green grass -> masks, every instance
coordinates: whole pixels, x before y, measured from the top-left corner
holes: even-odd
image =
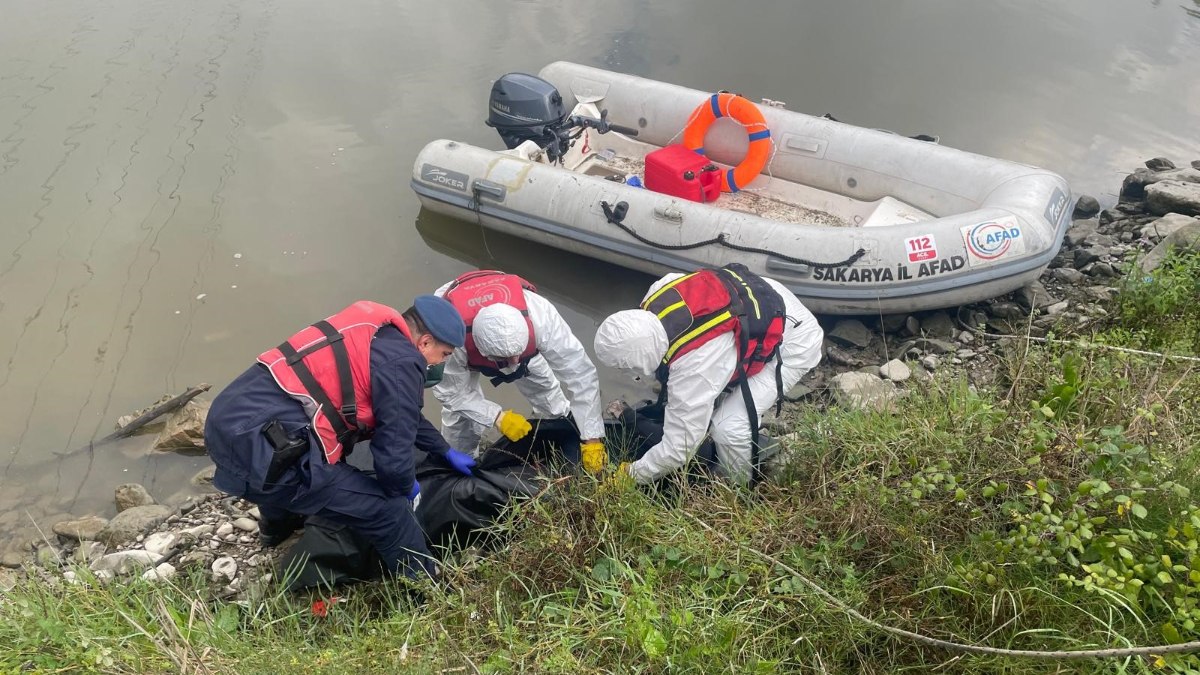
[[[342,589],[325,618],[312,615],[312,595],[286,595],[274,589],[250,601],[235,604],[210,598],[206,579],[186,577],[169,586],[108,586],[24,583],[0,601],[0,671],[69,672],[697,672],[899,673],[1182,672],[1200,668],[1196,657],[1137,658],[1120,661],[1045,662],[993,656],[965,656],[891,637],[855,621],[813,592],[784,566],[815,580],[833,595],[878,621],[941,639],[1016,649],[1076,649],[1137,646],[1200,638],[1200,522],[1195,509],[1200,482],[1200,377],[1194,363],[1137,355],[1015,345],[995,367],[995,385],[977,392],[959,375],[913,384],[894,412],[858,412],[817,404],[788,410],[785,460],[773,479],[749,494],[717,484],[654,493],[604,488],[590,477],[557,482],[536,500],[517,505],[494,529],[499,545],[488,551],[450,551],[441,582],[419,588],[427,602],[410,603],[413,589],[398,581]],[[1087,338],[1119,343],[1128,325]],[[697,519],[729,538],[713,536]]]

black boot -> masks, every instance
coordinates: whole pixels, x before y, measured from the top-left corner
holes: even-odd
[[[304,516],[297,514],[289,514],[285,518],[278,520],[268,520],[264,518],[259,522],[259,537],[261,546],[270,548],[276,546],[284,541],[296,530],[304,525]]]

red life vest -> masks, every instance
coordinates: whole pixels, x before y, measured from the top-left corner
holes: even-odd
[[[523,291],[536,292],[536,286],[518,276],[493,270],[479,270],[462,274],[451,283],[443,296],[459,311],[466,327],[465,348],[468,367],[492,378],[493,384],[516,381],[527,374],[527,363],[538,353],[535,335]],[[519,357],[519,366],[514,373],[505,373],[500,370],[500,365],[481,354],[474,340],[472,329],[474,319],[481,309],[492,304],[506,304],[519,310],[526,321],[528,332],[527,346]]]
[[[354,443],[370,437],[374,429],[370,377],[370,344],[380,328],[387,324],[394,325],[411,341],[411,333],[401,314],[391,307],[368,301],[358,301],[341,311],[300,331],[279,346],[260,355],[257,360],[268,368],[276,382],[283,390],[302,404],[311,421],[329,464],[336,463],[353,448]]]
[[[663,286],[642,303],[642,308],[655,314],[662,323],[668,336],[669,346],[657,376],[665,384],[671,362],[723,334],[732,332],[739,352],[739,366],[729,384],[734,384],[759,372],[775,354],[783,335],[785,311],[782,297],[760,277],[752,273],[743,265],[735,263],[722,268],[705,269],[682,277]]]

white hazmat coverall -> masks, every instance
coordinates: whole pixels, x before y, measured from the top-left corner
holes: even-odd
[[[751,431],[745,400],[738,387],[721,397],[737,368],[739,353],[731,330],[677,358],[670,365],[662,441],[629,466],[630,473],[639,484],[650,483],[680,469],[691,459],[708,432],[716,444],[719,471],[734,480],[745,484],[751,476]],[[778,359],[782,359],[781,375],[782,391],[786,392],[821,360],[823,332],[814,317],[795,295],[774,279],[763,279],[783,297],[786,312],[785,327],[778,354],[747,381],[760,419],[777,401],[776,367]],[[603,344],[599,333],[595,349],[602,361],[635,371],[645,377],[652,379],[666,349],[665,329],[653,340],[613,340],[613,344]],[[645,297],[649,297],[664,285],[684,275],[669,274],[653,284]],[[643,332],[645,327],[633,325],[616,329]]]
[[[524,296],[539,354],[529,361],[527,375],[513,383],[530,403],[534,417],[563,417],[572,412],[582,439],[604,438],[598,375],[595,367],[584,348],[553,304],[535,293],[525,290]],[[458,348],[446,362],[442,380],[433,390],[442,407],[442,435],[452,448],[471,453],[476,449],[483,434],[492,427],[503,408],[485,397],[481,385],[482,373],[468,369],[465,348]],[[447,283],[434,292],[443,297],[451,284]]]

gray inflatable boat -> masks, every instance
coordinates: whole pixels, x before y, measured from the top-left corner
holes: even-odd
[[[1037,279],[1060,247],[1073,201],[1067,181],[1049,171],[783,109],[777,102],[748,103],[737,116],[722,108],[730,97],[559,61],[544,68],[538,75],[506,74],[493,87],[488,123],[499,131],[508,149],[495,151],[444,138],[427,144],[414,162],[412,186],[425,208],[519,237],[654,274],[739,262],[790,287],[815,312],[833,314],[895,313],[956,306],[1001,295]],[[709,165],[731,189],[703,202],[641,186],[648,155],[686,140],[685,128]],[[745,166],[755,154],[765,163],[760,173]],[[707,129],[692,129],[703,112]]]

